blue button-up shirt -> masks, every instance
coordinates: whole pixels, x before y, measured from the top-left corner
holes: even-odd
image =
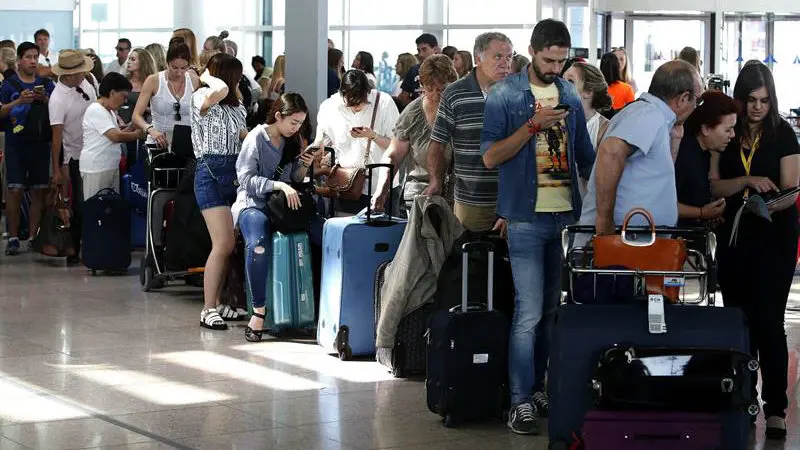
[[[530,117],[534,115],[536,101],[531,90],[527,66],[521,72],[510,76],[494,85],[486,100],[483,129],[481,135],[481,150],[483,154],[495,143],[509,137],[525,124]],[[538,188],[536,156],[536,140],[538,136],[533,136],[513,158],[498,166],[499,176],[497,214],[509,220],[528,222],[533,221],[536,205]],[[581,210],[581,196],[579,190],[578,176],[588,181],[594,162],[595,154],[587,129],[584,111],[574,86],[560,78],[556,78],[555,83],[559,92],[559,103],[570,105],[571,109],[566,119],[568,143],[567,147],[570,166],[571,188],[572,211],[577,221]]]

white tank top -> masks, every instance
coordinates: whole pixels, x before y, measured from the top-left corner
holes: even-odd
[[[179,100],[174,97],[169,88],[166,71],[161,71],[158,75],[159,83],[158,90],[150,99],[151,122],[155,129],[164,132],[167,136],[167,141],[171,144],[173,133],[174,125],[182,125],[191,126],[190,119],[191,109],[190,105],[193,88],[191,79],[188,73],[185,74],[185,86],[183,95]],[[153,143],[154,139],[150,136],[148,136],[146,143]],[[180,114],[181,121],[175,120],[176,113]],[[177,112],[175,106],[176,102],[180,105]]]

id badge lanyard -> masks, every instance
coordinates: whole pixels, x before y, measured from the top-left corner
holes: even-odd
[[[745,172],[746,176],[750,176],[753,158],[759,146],[761,137],[761,133],[759,133],[753,141],[749,155],[745,156],[744,147],[740,145],[740,156]],[[743,196],[744,200],[747,200],[749,197],[749,188],[745,188]]]

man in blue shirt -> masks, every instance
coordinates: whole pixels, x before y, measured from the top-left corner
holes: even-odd
[[[579,184],[588,178],[594,161],[594,154],[580,100],[573,86],[559,77],[571,47],[571,38],[565,23],[549,19],[538,23],[533,31],[529,51],[533,61],[520,73],[511,75],[494,87],[487,97],[481,139],[481,149],[485,166],[499,170],[497,214],[508,221],[508,245],[517,296],[510,337],[509,368],[512,406],[507,426],[517,434],[538,434],[537,416],[546,416],[548,403],[544,388],[549,342],[549,327],[560,297],[561,232],[564,227],[575,222],[581,211]]]
[[[9,236],[6,254],[15,256],[19,251],[20,206],[25,188],[31,189],[32,195],[29,224],[30,236],[34,237],[38,229],[43,209],[45,192],[50,183],[50,127],[47,108],[49,97],[55,86],[51,80],[37,76],[39,49],[34,43],[22,42],[17,49],[17,74],[5,81],[0,89],[0,124],[6,136],[6,174],[8,182],[7,216]]]
[[[703,91],[703,82],[696,68],[683,61],[670,61],[661,66],[654,74],[648,93],[642,94],[639,100],[628,105],[614,117],[597,152],[597,162],[591,176],[580,220],[581,225],[596,226],[597,234],[613,234],[616,225],[621,225],[624,217],[633,207],[642,207],[651,212],[658,226],[675,226],[678,219],[678,207],[671,137],[675,131],[682,132],[682,124],[695,109],[696,103]],[[642,225],[638,217],[632,220],[632,225]]]

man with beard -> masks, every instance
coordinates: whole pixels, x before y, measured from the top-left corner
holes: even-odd
[[[486,167],[499,169],[497,214],[507,220],[509,253],[516,292],[515,307],[510,336],[509,369],[512,406],[507,425],[516,434],[538,434],[537,417],[546,417],[548,405],[544,385],[549,349],[549,330],[560,295],[560,234],[564,227],[577,221],[581,211],[579,184],[588,179],[594,162],[594,154],[580,100],[574,87],[559,77],[571,46],[571,38],[565,23],[549,19],[539,22],[533,30],[529,50],[532,62],[520,73],[511,75],[492,89],[486,101],[481,139],[481,149]]]
[[[496,216],[497,188],[497,169],[485,166],[480,154],[481,129],[484,124],[484,110],[487,95],[494,84],[506,78],[509,74],[513,57],[513,45],[506,35],[496,32],[489,32],[477,36],[474,47],[475,67],[471,73],[448,86],[442,94],[431,136],[427,159],[430,182],[423,195],[437,195],[442,193],[446,172],[452,177],[454,190],[454,213],[468,230],[477,232],[504,228],[504,221]],[[452,147],[454,172],[446,167],[445,150],[448,145]]]

